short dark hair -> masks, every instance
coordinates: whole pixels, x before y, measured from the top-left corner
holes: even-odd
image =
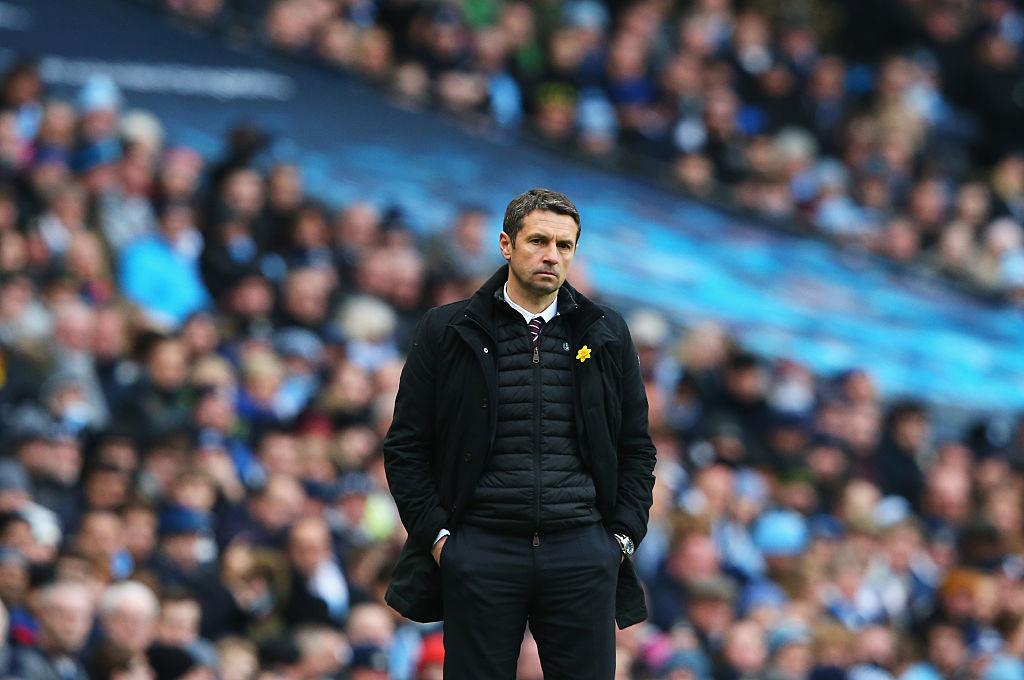
[[[546,188],[534,188],[514,198],[508,205],[505,212],[503,223],[503,230],[510,238],[513,245],[526,217],[533,212],[538,210],[547,211],[571,217],[577,225],[577,242],[581,232],[581,225],[579,213],[573,202],[563,194]]]

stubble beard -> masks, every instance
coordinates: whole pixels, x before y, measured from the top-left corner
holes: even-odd
[[[557,291],[561,284],[556,275],[555,280],[549,283],[544,280],[539,281],[534,278],[537,272],[532,272],[530,276],[525,280],[518,276],[516,277],[521,288],[525,291],[538,297],[543,297]]]

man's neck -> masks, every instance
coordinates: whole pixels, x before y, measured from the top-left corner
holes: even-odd
[[[538,313],[542,312],[546,309],[554,302],[557,297],[558,292],[557,290],[540,298],[529,296],[524,291],[517,287],[513,279],[510,277],[507,283],[506,288],[507,294],[511,301],[533,313]]]

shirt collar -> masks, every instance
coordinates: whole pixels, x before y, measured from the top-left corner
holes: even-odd
[[[539,316],[543,319],[545,323],[549,322],[557,313],[557,297],[548,307],[538,314],[530,311],[517,304],[509,297],[508,293],[507,280],[504,285],[503,294],[505,301],[529,323],[534,318]]]

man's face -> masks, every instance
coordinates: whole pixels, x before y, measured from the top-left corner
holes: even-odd
[[[168,390],[174,390],[183,384],[187,376],[187,358],[185,346],[180,341],[164,341],[154,348],[150,357],[149,368],[153,381],[160,389]]]
[[[84,644],[92,625],[92,614],[93,608],[86,594],[82,592],[66,598],[49,602],[41,614],[43,628],[54,647],[60,651],[73,654],[79,652]]]
[[[157,635],[160,641],[167,645],[185,646],[191,644],[197,637],[201,617],[201,613],[198,603],[192,600],[184,600],[165,603],[160,613]]]
[[[514,243],[505,232],[501,232],[499,243],[503,256],[509,262],[511,283],[523,293],[532,297],[542,297],[556,292],[565,280],[576,250],[578,228],[572,217],[548,211],[537,210],[527,215]]]
[[[163,538],[161,542],[163,552],[180,568],[187,569],[194,568],[197,561],[196,552],[199,535],[195,533],[172,534]]]
[[[304,575],[311,576],[319,565],[330,557],[330,549],[329,536],[325,526],[311,523],[305,523],[297,526],[293,529],[289,546],[289,555],[296,568]]]
[[[117,609],[105,616],[103,620],[103,628],[109,638],[122,647],[134,653],[142,653],[153,641],[156,618],[156,613],[150,610],[145,604],[136,602],[125,602]]]

